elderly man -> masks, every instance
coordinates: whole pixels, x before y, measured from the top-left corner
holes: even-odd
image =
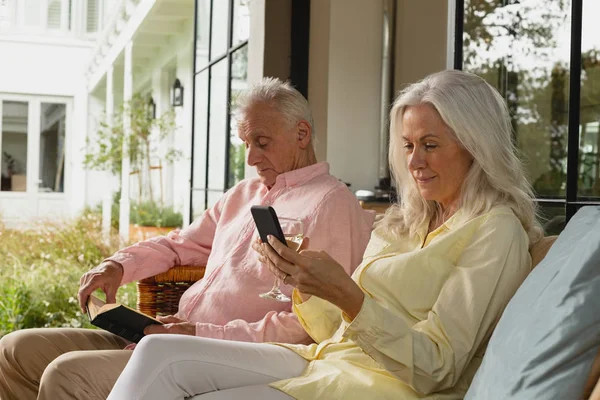
[[[342,264],[349,266],[348,273],[359,264],[370,235],[374,215],[361,209],[354,197],[344,184],[330,175],[328,163],[317,163],[313,147],[314,131],[311,112],[304,97],[288,84],[275,79],[266,78],[238,99],[239,135],[246,145],[248,164],[256,169],[259,177],[242,181],[223,195],[216,205],[204,212],[200,218],[187,228],[124,248],[81,277],[79,299],[82,310],[89,295],[98,287],[106,293],[108,302],[114,302],[118,286],[156,274],[178,265],[206,265],[205,277],[187,290],[182,297],[177,315],[163,318],[164,325],[149,328],[147,333],[183,334],[239,341],[305,343],[311,341],[290,309],[292,304],[263,299],[258,294],[268,291],[273,283],[273,276],[259,260],[251,245],[257,236],[250,211],[252,204],[272,205],[279,215],[299,219],[304,223],[306,236],[310,238],[310,248],[325,250]],[[0,340],[0,399],[105,399],[130,357],[131,351],[122,350],[130,343],[105,331],[81,329],[31,329],[11,333]],[[282,290],[288,294],[292,289],[284,284]]]

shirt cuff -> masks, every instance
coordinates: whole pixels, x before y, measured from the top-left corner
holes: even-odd
[[[196,325],[195,335],[201,337],[217,339],[224,339],[224,327],[222,326],[209,323],[200,323],[199,322],[195,323],[195,327]]]
[[[123,275],[122,279],[120,283],[121,286],[130,282],[135,281],[134,276],[137,269],[137,264],[132,256],[128,254],[120,252],[102,261],[113,261],[120,264],[123,268]]]
[[[386,322],[386,309],[365,293],[363,303],[359,312],[356,317],[352,320],[343,312],[342,317],[348,324],[343,332],[342,336],[353,341],[359,345],[364,350],[372,349],[377,339],[391,334],[385,330]],[[403,324],[405,326],[400,326],[400,331],[397,330],[398,326],[394,326],[395,331],[393,335],[402,336],[410,331],[409,325]]]

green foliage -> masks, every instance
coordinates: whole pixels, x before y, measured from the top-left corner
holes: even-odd
[[[129,117],[131,133],[128,137],[127,144],[132,171],[146,171],[145,176],[150,176],[150,168],[153,164],[172,163],[182,156],[182,152],[174,148],[165,148],[164,140],[176,131],[175,114],[173,110],[169,110],[157,118],[152,118],[149,103],[150,97],[139,94],[135,94],[129,102],[124,103],[114,115],[113,121],[108,121],[106,116],[100,121],[98,130],[95,137],[87,140],[87,151],[84,157],[84,167],[95,170],[109,171],[114,175],[120,177],[122,168],[123,150],[123,144],[125,140],[124,117]],[[152,193],[152,182],[149,178],[147,183],[149,200],[153,202]]]
[[[165,207],[153,202],[143,202],[131,205],[130,214],[130,223],[142,226],[169,227],[181,227],[183,223],[183,218],[181,213],[177,212],[171,207]]]
[[[229,149],[229,183],[232,187],[239,182],[244,179],[245,173],[245,146],[242,144],[236,145],[232,143]]]
[[[91,327],[86,316],[81,314],[77,301],[77,292],[81,275],[118,249],[118,238],[114,237],[110,243],[105,243],[101,236],[101,216],[97,213],[87,211],[77,220],[67,223],[40,222],[35,229],[23,231],[10,229],[0,225],[0,305],[0,337],[13,330],[36,327]],[[135,306],[136,297],[134,284],[129,284],[119,290],[118,301],[131,306]]]

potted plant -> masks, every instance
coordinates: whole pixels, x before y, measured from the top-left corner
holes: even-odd
[[[138,174],[138,203],[132,203],[130,213],[130,239],[139,240],[177,228],[182,226],[182,216],[170,207],[165,207],[160,200],[155,199],[151,170],[162,169],[163,163],[170,164],[181,157],[181,152],[175,148],[164,146],[164,140],[175,132],[176,128],[174,111],[170,110],[156,118],[148,95],[135,94],[130,101],[123,104],[115,115],[112,121],[108,121],[106,115],[100,120],[98,131],[93,141],[88,138],[84,163],[85,168],[112,172],[113,176],[121,177],[123,153],[123,143],[126,138],[123,117],[127,112],[130,118],[130,134],[127,138],[130,162],[132,174]]]

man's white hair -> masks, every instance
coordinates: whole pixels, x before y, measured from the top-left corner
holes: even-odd
[[[311,141],[314,147],[316,136],[313,117],[307,101],[303,95],[288,82],[284,82],[277,78],[269,77],[265,77],[259,82],[255,84],[249,89],[241,94],[235,101],[236,111],[240,116],[240,121],[242,121],[249,108],[258,103],[266,103],[271,105],[283,115],[290,127],[294,126],[300,121],[305,121],[311,126]]]
[[[430,75],[419,82],[411,85],[401,92],[395,101],[390,113],[390,139],[389,158],[392,171],[399,193],[400,203],[389,209],[381,223],[394,232],[412,235],[423,222],[440,212],[439,204],[423,199],[408,169],[402,138],[402,118],[406,107],[428,104],[434,107],[446,125],[450,128],[458,143],[473,156],[473,163],[465,178],[460,192],[459,207],[466,211],[467,218],[483,214],[499,203],[509,206],[519,219],[530,238],[530,246],[538,242],[544,234],[538,220],[533,191],[525,176],[524,168],[515,147],[510,116],[506,103],[497,91],[484,80],[476,75],[456,70],[447,70]]]

